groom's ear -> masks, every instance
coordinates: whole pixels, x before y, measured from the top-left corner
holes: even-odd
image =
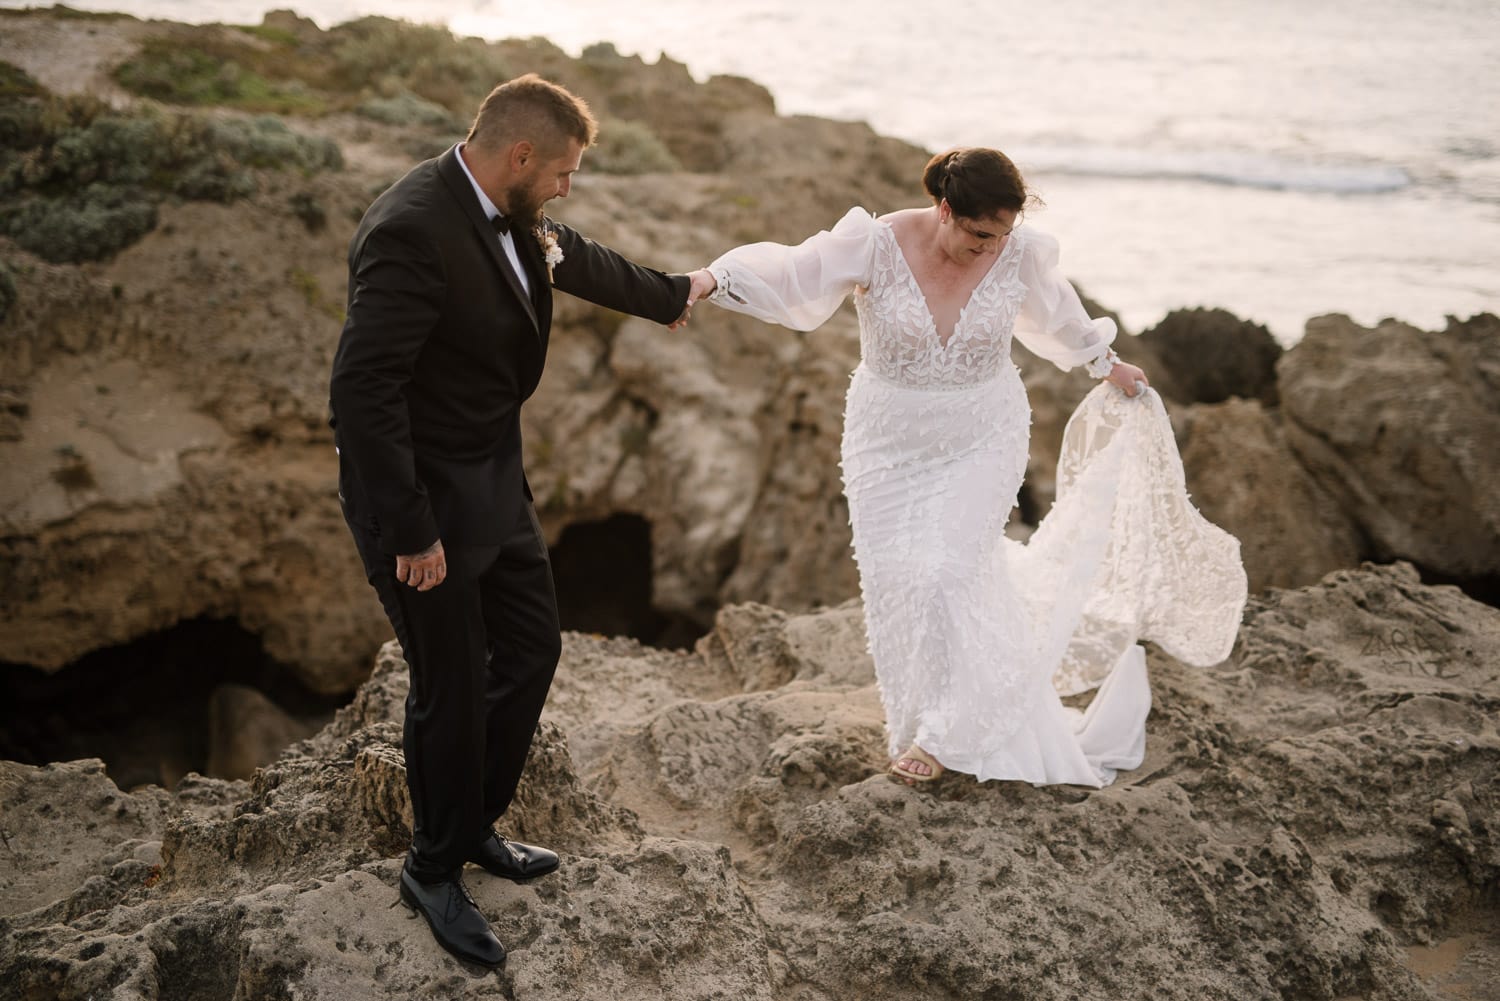
[[[536,150],[534,144],[528,140],[521,140],[511,145],[507,157],[507,166],[512,173],[521,173],[536,157]]]

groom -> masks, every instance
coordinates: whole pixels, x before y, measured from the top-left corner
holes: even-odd
[[[491,828],[511,804],[560,654],[560,633],[548,555],[523,468],[519,408],[538,386],[547,349],[554,287],[606,307],[676,326],[705,291],[692,278],[643,268],[541,214],[545,201],[565,196],[598,127],[584,101],[531,73],[497,87],[484,101],[465,142],[412,170],[371,204],[350,243],[347,319],[336,350],[330,388],[331,423],[340,457],[339,498],[366,572],[403,647],[410,674],[403,743],[414,819],[413,842],[400,875],[400,899],[425,916],[439,944],[460,959],[492,967],[503,964],[506,952],[461,882],[462,867],[471,861],[496,876],[521,881],[554,872],[560,861],[552,851],[507,840]]]

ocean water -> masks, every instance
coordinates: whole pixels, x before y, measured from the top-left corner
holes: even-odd
[[[1011,153],[1046,203],[1027,219],[1061,239],[1066,273],[1138,331],[1178,306],[1215,305],[1265,324],[1284,342],[1294,342],[1309,316],[1341,311],[1366,324],[1392,315],[1426,327],[1442,326],[1444,316],[1500,310],[1500,3],[1484,0],[1060,0],[1039,4],[997,0],[865,0],[860,4],[804,0],[744,0],[722,5],[692,0],[299,0],[294,9],[326,26],[369,13],[446,24],[459,34],[487,37],[545,36],[573,54],[601,39],[653,61],[663,52],[703,78],[719,72],[748,76],[770,88],[780,111],[859,120],[934,150],[962,144],[992,145]],[[265,11],[288,4],[224,0],[74,0],[73,6],[185,21],[258,22]]]

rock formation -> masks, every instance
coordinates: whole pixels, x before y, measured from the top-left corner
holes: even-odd
[[[272,744],[309,732],[254,696],[221,689],[215,770],[224,776],[121,791],[95,760],[0,767],[0,982],[20,998],[526,997],[563,999],[1264,998],[1395,1001],[1495,997],[1500,612],[1418,576],[1493,582],[1500,562],[1496,483],[1484,444],[1497,438],[1495,317],[1481,316],[1428,335],[1393,321],[1369,330],[1326,316],[1281,357],[1256,328],[1212,311],[1177,314],[1119,349],[1149,370],[1169,403],[1196,502],[1243,545],[1255,598],[1230,661],[1202,672],[1151,654],[1156,698],[1145,765],[1104,791],[947,779],[913,790],[885,778],[881,711],[864,643],[837,464],[843,389],[859,349],[851,309],[803,335],[700,307],[679,333],[560,299],[546,380],[525,413],[529,470],[548,537],[626,516],[646,529],[652,605],[706,636],[689,652],[573,632],[508,832],[564,851],[561,873],[524,886],[473,877],[475,895],[514,953],[505,972],[482,976],[450,960],[395,902],[394,881],[411,823],[400,750],[404,666],[358,567],[337,509],[324,385],[342,314],[344,240],[372,195],[461,128],[434,88],[532,68],[583,91],[606,118],[598,162],[622,173],[584,174],[558,216],[645,263],[686,270],[747,239],[799,240],[858,203],[878,212],[916,203],[922,152],[855,124],[778,117],[765,90],[743,79],[696,81],[669,59],[650,66],[598,45],[576,61],[541,41],[482,44],[368,18],[349,31],[352,45],[432,45],[446,74],[421,95],[385,81],[288,123],[299,134],[338,142],[345,169],[312,173],[258,170],[252,192],[233,204],[166,199],[145,238],[101,262],[54,265],[0,236],[0,663],[55,671],[86,653],[197,618],[234,619],[315,693],[358,691],[332,723],[280,753],[232,738],[249,718]],[[110,72],[154,44],[288,60],[329,40],[312,22],[276,14],[257,32],[7,10],[0,57],[44,92],[95,92],[125,110],[142,105]],[[1018,354],[1036,415],[1023,520],[1045,513],[1063,424],[1090,381]],[[224,121],[252,120],[237,106],[214,110]]]
[[[166,200],[146,238],[101,263],[49,265],[0,236],[0,270],[10,285],[0,341],[0,511],[0,661],[55,671],[83,655],[197,618],[237,621],[314,693],[349,692],[389,631],[358,569],[334,496],[335,460],[324,419],[327,373],[342,314],[344,241],[368,199],[415,161],[449,144],[458,111],[379,89],[347,99],[321,91],[327,114],[282,117],[296,134],[339,143],[344,169],[317,173],[260,170],[249,196],[232,204]],[[843,393],[858,350],[851,308],[813,334],[797,334],[700,305],[686,331],[671,332],[560,297],[547,375],[524,413],[528,467],[548,539],[619,516],[639,519],[651,605],[680,638],[705,631],[724,602],[755,600],[794,610],[836,604],[858,593],[837,464]],[[1483,448],[1498,424],[1485,317],[1432,336],[1393,324],[1371,333],[1326,317],[1266,375],[1277,349],[1256,326],[1205,310],[1176,313],[1120,350],[1148,368],[1174,410],[1198,503],[1243,538],[1256,586],[1305,584],[1362,558],[1406,558],[1451,580],[1494,575],[1500,526]],[[604,163],[675,161],[680,171],[584,174],[558,216],[634,257],[670,269],[687,269],[746,239],[799,240],[857,203],[878,212],[915,203],[923,152],[854,124],[776,116],[767,92],[748,81],[716,77],[700,85],[670,59],[651,66],[596,45],[577,61],[539,40],[485,44],[372,18],[353,24],[339,46],[429,46],[474,85],[508,66],[535,69],[579,88],[605,117]],[[140,104],[109,73],[161,43],[246,60],[330,48],[332,34],[282,12],[258,31],[8,11],[0,57],[32,76],[36,92],[95,92],[126,109]],[[1017,352],[1035,410],[1030,471],[1019,516],[1032,524],[1048,509],[1061,427],[1090,382]],[[1267,473],[1248,485],[1244,457]],[[396,105],[421,111],[410,123],[393,116]]]
[[[1175,418],[1190,494],[1206,518],[1238,538],[1252,593],[1266,587],[1294,587],[1316,579],[1335,569],[1356,565],[1367,546],[1356,522],[1323,484],[1302,466],[1289,445],[1278,413],[1250,400],[1231,399],[1222,403],[1181,408]]]
[[[84,654],[198,617],[233,619],[263,639],[267,653],[320,693],[352,690],[388,629],[363,580],[334,498],[335,461],[326,424],[326,379],[342,316],[345,240],[368,199],[415,162],[412,145],[435,154],[452,138],[339,113],[316,119],[287,119],[296,130],[334,139],[346,150],[345,169],[311,176],[262,170],[256,193],[232,205],[163,202],[154,231],[102,264],[48,265],[0,236],[0,254],[15,291],[4,317],[0,458],[9,472],[1,489],[0,661],[56,670]],[[724,595],[755,596],[803,606],[848,597],[854,583],[834,461],[842,385],[854,356],[849,317],[810,337],[699,311],[688,331],[673,333],[578,302],[560,302],[547,379],[526,413],[529,464],[550,542],[570,526],[625,512],[649,523],[655,606],[706,629]],[[606,112],[663,137],[682,164],[723,173],[585,176],[558,215],[637,259],[671,270],[696,266],[733,242],[756,236],[793,240],[838,218],[833,205],[904,205],[921,164],[921,152],[854,124],[777,118],[763,88],[721,77],[700,86],[670,60],[652,66],[597,50],[581,64],[542,42],[491,45],[496,57],[572,82]],[[0,56],[58,88],[93,88],[147,39],[182,27],[9,12]],[[806,526],[802,547],[773,534],[792,521]],[[274,30],[317,33],[316,27],[280,18]],[[804,155],[795,166],[771,153],[795,145]],[[800,480],[785,458],[802,460]]]
[[[1399,557],[1456,578],[1500,575],[1500,469],[1492,455],[1500,436],[1500,356],[1500,319],[1484,314],[1434,335],[1392,320],[1368,330],[1337,316],[1310,320],[1304,339],[1277,364],[1288,441],[1305,467],[1322,482],[1370,540],[1369,556],[1383,560]]]
[[[1396,566],[1334,572],[1318,584],[1253,600],[1233,656],[1214,670],[1189,669],[1153,652],[1154,702],[1146,763],[1105,790],[974,782],[958,774],[915,790],[883,776],[881,717],[856,604],[799,616],[756,605],[728,606],[694,653],[651,650],[630,641],[568,634],[559,679],[508,830],[563,850],[561,873],[519,887],[474,872],[471,889],[512,950],[504,972],[483,975],[446,956],[396,902],[394,883],[410,822],[398,741],[406,675],[394,644],[384,649],[372,677],[331,725],[243,783],[190,778],[171,796],[156,787],[122,794],[95,763],[0,767],[0,808],[8,849],[0,873],[0,977],[22,997],[520,997],[577,999],[905,999],[910,997],[1429,999],[1488,996],[1500,951],[1493,890],[1500,873],[1500,730],[1500,613]]]
[[[1164,395],[1184,403],[1218,403],[1233,397],[1258,400],[1271,407],[1277,403],[1276,363],[1283,351],[1264,326],[1240,320],[1223,309],[1200,309],[1173,310],[1159,324],[1141,333],[1140,342],[1154,350],[1162,377],[1155,382]]]

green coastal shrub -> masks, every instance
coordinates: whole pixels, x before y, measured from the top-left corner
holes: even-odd
[[[318,113],[326,109],[323,100],[311,91],[306,82],[294,77],[278,80],[268,79],[258,62],[275,64],[247,42],[237,42],[200,32],[196,37],[163,36],[147,39],[137,54],[114,69],[114,78],[128,91],[163,102],[188,105],[221,105],[247,110],[286,113]]]
[[[498,83],[512,76],[495,46],[477,38],[457,38],[446,28],[368,15],[321,32],[300,33],[269,26],[175,25],[144,41],[136,54],[115,69],[114,79],[129,92],[167,103],[195,106],[225,106],[248,111],[317,115],[336,110],[352,110],[391,124],[425,124],[450,128],[465,121],[479,100]]]
[[[627,120],[611,120],[601,125],[598,145],[588,153],[588,165],[591,169],[606,173],[634,175],[643,173],[679,171],[681,164],[662,141],[646,126],[638,122]]]
[[[455,130],[461,127],[461,123],[451,111],[403,89],[394,96],[387,98],[373,98],[364,102],[356,109],[358,114],[385,124],[400,126],[416,125]]]
[[[96,101],[54,98],[45,100],[0,101],[0,232],[51,262],[74,262],[105,259],[135,242],[156,226],[158,205],[165,196],[228,203],[257,191],[256,169],[291,169],[310,174],[343,166],[339,147],[330,140],[301,136],[272,115],[248,119],[218,119],[150,111],[124,114]]]
[[[478,38],[457,38],[446,28],[434,25],[419,25],[371,15],[336,26],[326,33],[333,65],[329,87],[351,92],[372,91],[389,96],[401,89],[453,113],[468,113],[496,84],[513,76],[489,44]]]
[[[51,143],[39,150],[41,155],[28,158],[23,168],[23,178],[27,186],[45,192],[69,193],[96,183],[111,185],[140,185],[148,182],[159,156],[157,147],[160,131],[155,121],[109,114],[95,119],[80,127],[67,129],[54,135]]]
[[[293,131],[279,117],[264,115],[248,120],[236,119],[199,121],[204,127],[195,145],[204,152],[211,150],[225,153],[246,166],[282,169],[296,168],[306,173],[340,169],[343,165],[342,154],[336,142],[325,138],[309,137]]]
[[[18,290],[9,267],[2,261],[0,261],[0,324],[4,321],[11,308],[18,298]]]
[[[8,62],[0,60],[0,98],[37,96],[45,92],[41,85],[22,69]]]
[[[293,214],[302,222],[309,232],[317,233],[325,228],[327,221],[327,211],[311,191],[301,191],[292,195],[289,200],[289,206]]]
[[[0,226],[24,248],[51,262],[74,262],[105,259],[137,241],[154,228],[157,220],[157,206],[154,200],[143,198],[138,189],[105,184],[92,184],[64,199],[53,199],[31,196],[0,209]]]

